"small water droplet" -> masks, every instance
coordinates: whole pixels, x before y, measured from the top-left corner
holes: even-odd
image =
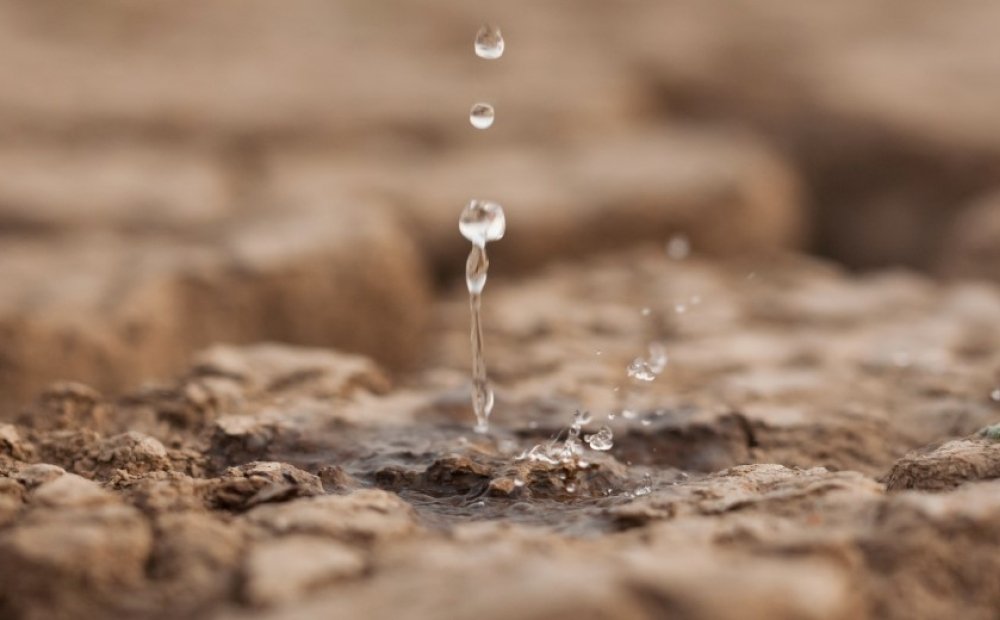
[[[651,421],[648,419],[644,419],[640,421],[640,424],[643,426],[649,426],[651,425]]]
[[[670,259],[677,260],[683,260],[689,256],[691,249],[690,241],[685,235],[679,234],[670,238],[666,245],[666,252]]]
[[[464,209],[459,219],[459,229],[462,235],[476,246],[483,247],[487,242],[499,240],[505,235],[505,216],[502,206],[495,202],[486,200],[471,200]]]
[[[656,376],[645,360],[641,358],[636,358],[627,366],[627,375],[631,378],[639,381],[650,382],[654,380]]]
[[[574,484],[570,483],[571,484],[567,484],[565,488],[568,493],[575,493],[576,489],[576,487]]]
[[[475,37],[474,46],[475,52],[478,57],[491,60],[500,58],[503,54],[505,47],[504,39],[499,28],[488,24],[481,26]]]
[[[521,479],[517,478],[515,478],[513,482],[514,486],[518,488],[525,486],[525,481]]]
[[[682,303],[678,303],[674,305],[674,310],[676,314],[682,314],[686,313],[687,309],[686,305]]]
[[[607,419],[610,420],[614,420],[616,417],[615,413],[611,412],[607,414]]]
[[[637,413],[635,411],[628,409],[623,409],[622,414],[623,418],[630,420],[637,418]]]
[[[605,451],[610,450],[613,446],[613,434],[611,429],[607,426],[602,426],[596,433],[585,436],[585,440],[592,450]]]
[[[475,104],[471,107],[469,120],[472,126],[478,129],[487,129],[493,125],[495,117],[495,111],[492,105],[480,102]]]
[[[649,345],[649,356],[647,360],[647,364],[649,368],[653,373],[658,375],[666,368],[668,361],[668,356],[665,349],[661,343],[653,343]]]
[[[991,392],[990,396],[992,400],[996,402],[1000,402],[1000,388],[996,388]]]
[[[651,308],[647,307],[644,307],[641,311],[641,315],[644,316],[650,316],[651,312]]]

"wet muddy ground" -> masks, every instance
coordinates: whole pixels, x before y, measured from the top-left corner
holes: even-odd
[[[82,384],[54,384],[13,423],[0,426],[0,607],[8,617],[469,617],[720,618],[993,617],[1000,602],[994,551],[1000,535],[1000,445],[987,427],[1000,419],[1000,404],[990,394],[997,385],[1000,290],[988,285],[942,285],[908,274],[849,276],[821,263],[791,257],[750,264],[671,259],[659,248],[554,266],[533,277],[492,283],[486,296],[487,352],[498,391],[490,435],[473,434],[467,371],[467,317],[460,293],[438,305],[426,369],[393,377],[366,357],[279,345],[217,346],[202,353],[178,379],[108,400]],[[564,444],[577,410],[590,411],[583,437],[606,424],[615,435],[609,451],[584,448],[569,459],[527,457]],[[670,361],[652,382],[631,380],[625,367],[652,342],[662,343]]]

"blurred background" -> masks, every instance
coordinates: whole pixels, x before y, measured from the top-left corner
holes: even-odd
[[[855,270],[910,268],[939,278],[1000,278],[1000,4],[985,1],[873,0],[809,3],[798,0],[515,0],[499,3],[446,0],[173,0],[169,2],[122,0],[0,0],[0,392],[9,403],[22,402],[54,379],[74,379],[112,392],[172,372],[195,350],[210,343],[274,340],[359,350],[396,369],[420,367],[434,295],[460,282],[467,248],[456,229],[457,214],[470,197],[498,200],[508,212],[508,237],[491,249],[495,275],[510,277],[552,261],[685,236],[698,256],[730,257],[795,251],[816,254]],[[472,39],[484,21],[500,25],[508,46],[502,60],[485,61],[473,55]],[[491,130],[475,131],[467,118],[476,101],[492,102],[498,114]]]

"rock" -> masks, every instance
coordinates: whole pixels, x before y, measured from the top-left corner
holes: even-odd
[[[43,463],[39,463],[23,467],[16,475],[16,479],[30,491],[45,483],[53,480],[65,474],[65,470],[59,466]]]
[[[232,593],[236,588],[245,545],[245,534],[236,524],[191,509],[178,512],[161,512],[154,521],[155,542],[150,561],[150,579],[166,590],[164,600],[175,613],[193,613]]]
[[[365,561],[360,552],[343,543],[327,539],[308,536],[289,536],[256,545],[249,553],[244,597],[253,605],[273,605],[293,602],[301,599],[311,591],[339,580],[358,577],[364,571]]]
[[[326,496],[300,499],[283,504],[263,505],[250,510],[245,517],[249,522],[281,534],[298,534],[329,537],[348,542],[374,542],[401,537],[418,531],[416,516],[411,506],[393,494],[377,490],[360,490],[344,496]]]
[[[386,393],[390,385],[383,371],[368,358],[333,351],[276,345],[254,345],[242,347],[216,346],[202,352],[195,358],[193,372],[196,378],[225,378],[239,383],[241,390],[240,401],[232,405],[243,405],[267,393],[294,390],[320,398],[347,397],[355,390],[365,390],[375,393]]]
[[[364,352],[396,368],[413,362],[422,347],[421,337],[427,316],[429,285],[412,239],[384,211],[373,205],[348,205],[332,210],[325,205],[310,211],[290,209],[278,215],[244,218],[202,241],[155,238],[139,244],[108,233],[77,234],[62,241],[57,254],[45,240],[20,240],[7,246],[5,277],[0,288],[0,340],[10,361],[0,375],[0,384],[15,401],[24,402],[43,385],[55,379],[74,379],[113,394],[145,378],[174,373],[195,350],[217,341],[239,342],[269,340],[339,346],[348,351]],[[355,266],[364,265],[363,277]]]
[[[21,438],[20,434],[16,426],[8,424],[0,424],[0,456],[5,456],[18,461],[27,461],[32,458],[34,451],[33,446],[29,443]]]
[[[93,484],[70,474],[40,486],[35,495],[36,505],[22,519],[0,532],[0,571],[5,577],[0,584],[0,597],[4,600],[5,610],[17,617],[89,617],[106,612],[122,601],[121,592],[133,591],[144,583],[145,566],[152,544],[152,536],[148,525],[135,510],[114,502],[106,502],[98,493],[83,490],[84,484]],[[69,500],[60,497],[64,492],[68,493]]]
[[[414,165],[411,158],[398,162],[396,175],[383,175],[384,161],[365,166],[330,155],[324,158],[313,151],[277,153],[273,158],[274,193],[302,203],[319,202],[346,187],[390,198],[400,209],[439,273],[456,273],[468,253],[468,243],[455,232],[458,214],[469,199],[468,187],[503,204],[517,243],[499,242],[489,246],[494,268],[500,273],[521,272],[547,262],[653,241],[663,245],[672,234],[685,234],[698,254],[727,256],[771,252],[801,245],[804,215],[798,199],[794,175],[779,157],[751,138],[691,130],[676,129],[620,133],[556,146],[532,148],[497,148],[477,153],[460,152]]]
[[[82,508],[112,504],[118,504],[118,499],[112,493],[101,488],[97,483],[73,474],[63,474],[39,485],[32,494],[31,501],[47,508]]]
[[[993,194],[981,199],[962,211],[945,235],[944,246],[937,268],[940,273],[953,278],[975,278],[1000,281],[1000,195]]]
[[[814,208],[815,249],[858,268],[904,264],[928,268],[944,255],[940,236],[970,198],[995,188],[1000,166],[1000,133],[996,129],[1000,105],[1000,87],[978,78],[998,70],[996,46],[980,39],[981,25],[998,18],[997,7],[968,0],[953,6],[946,25],[931,6],[917,7],[895,0],[841,3],[819,7],[786,0],[744,1],[735,10],[731,3],[694,1],[670,3],[638,2],[603,30],[606,41],[642,67],[663,113],[676,119],[750,127],[780,145],[803,173],[805,189]],[[943,106],[924,95],[936,91],[962,94]],[[911,19],[886,23],[880,17],[906,6]],[[935,38],[927,39],[927,28],[935,28]]]
[[[216,484],[211,494],[213,504],[218,507],[233,510],[244,510],[260,504],[286,501],[294,498],[320,495],[324,493],[322,484],[317,476],[283,463],[269,462],[254,462],[237,467],[229,468]]]
[[[886,486],[890,490],[919,489],[933,491],[948,490],[968,482],[1000,478],[1000,442],[986,437],[975,437],[948,442],[930,451],[909,454],[895,463],[886,475]]]
[[[891,495],[874,525],[860,543],[874,578],[865,587],[872,602],[871,613],[877,616],[897,618],[926,618],[962,616],[972,618],[990,618],[1000,604],[1000,589],[989,571],[996,559],[990,552],[991,544],[1000,534],[1000,482],[969,483],[955,491],[929,494],[906,491]]]

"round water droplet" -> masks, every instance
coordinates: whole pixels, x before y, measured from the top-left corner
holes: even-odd
[[[613,446],[613,433],[609,426],[602,426],[597,433],[592,434],[585,436],[585,440],[592,450],[605,451],[610,450]]]
[[[991,393],[991,399],[996,402],[1000,402],[1000,388],[995,388]]]
[[[669,257],[674,260],[683,260],[689,256],[691,249],[690,242],[686,236],[678,234],[670,238],[666,245],[666,251]]]
[[[647,307],[644,307],[641,311],[641,315],[644,316],[650,316],[651,312],[652,312],[651,308]]]
[[[478,129],[486,129],[492,126],[495,118],[495,111],[492,105],[485,103],[476,103],[471,107],[469,120],[472,126]]]
[[[488,242],[501,239],[505,232],[505,217],[502,207],[496,202],[480,200],[472,200],[467,204],[460,217],[459,228],[461,234],[475,245],[482,247]]]
[[[476,35],[474,43],[474,48],[476,55],[482,58],[490,60],[497,59],[503,55],[505,45],[500,28],[487,24],[481,27]]]

